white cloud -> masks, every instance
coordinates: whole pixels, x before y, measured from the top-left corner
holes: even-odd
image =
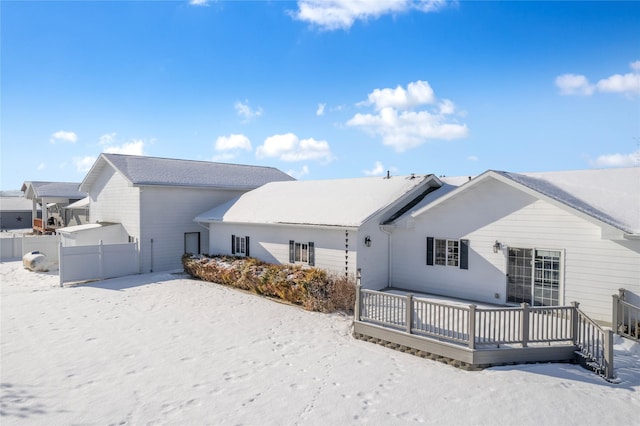
[[[349,29],[357,20],[366,21],[370,19],[376,19],[383,15],[403,13],[412,10],[417,10],[423,12],[433,12],[447,4],[446,0],[298,0],[298,10],[290,14],[296,19],[312,24],[323,30]]]
[[[560,94],[567,95],[591,95],[596,92],[605,93],[619,93],[627,95],[640,95],[640,61],[633,61],[629,65],[633,72],[622,74],[615,74],[599,80],[596,84],[591,84],[584,75],[566,74],[561,75],[556,78],[555,83],[560,90]]]
[[[555,85],[559,88],[562,95],[591,95],[594,91],[594,86],[588,82],[588,80],[584,75],[564,74],[555,78]]]
[[[263,112],[262,108],[258,107],[256,110],[252,109],[249,105],[249,101],[246,99],[244,103],[240,101],[235,102],[234,107],[238,115],[244,118],[244,121],[248,121],[254,118],[261,116]]]
[[[84,173],[88,172],[96,160],[96,157],[88,156],[84,156],[86,157],[77,157],[73,158],[73,162],[75,165],[78,172]]]
[[[357,127],[372,135],[381,136],[384,144],[393,147],[398,153],[425,143],[429,139],[441,139],[448,140],[465,137],[469,134],[466,125],[457,123],[452,117],[456,112],[455,104],[451,100],[445,99],[438,104],[436,96],[428,82],[418,81],[407,84],[406,90],[399,86],[395,89],[377,89],[368,95],[368,100],[358,105],[374,105],[375,113],[357,113],[345,124]],[[430,109],[413,110],[415,106],[430,105]]]
[[[104,151],[106,153],[120,154],[131,155],[144,155],[144,148],[145,142],[141,140],[132,140],[131,142],[127,142],[119,146],[110,146],[105,148]]]
[[[51,143],[62,142],[76,143],[78,138],[77,139],[77,135],[73,132],[65,131],[61,130],[56,132],[51,135],[50,141]]]
[[[189,4],[195,6],[207,6],[209,2],[209,0],[189,0]]]
[[[623,75],[617,74],[611,76],[605,79],[598,81],[597,87],[600,92],[617,93],[640,95],[640,73],[628,73]]]
[[[428,82],[419,80],[419,81],[408,83],[407,90],[398,85],[395,89],[386,88],[382,89],[376,89],[368,95],[368,100],[364,104],[373,105],[377,111],[387,107],[391,107],[401,109],[408,109],[420,105],[435,103],[435,94]]]
[[[46,167],[45,163],[41,163],[37,166],[37,170],[44,170]]]
[[[115,133],[109,133],[111,134],[106,134],[101,136],[99,139],[99,145],[104,146],[108,146],[113,144],[116,138],[117,134]]]
[[[471,155],[467,157],[467,160],[470,161],[475,162],[479,160],[479,158],[478,157],[474,155]]]
[[[215,143],[215,151],[227,151],[242,150],[251,151],[252,147],[251,143],[248,137],[242,134],[231,134],[227,136],[222,136],[218,137]]]
[[[256,151],[256,157],[261,158],[267,157],[274,158],[278,158],[283,161],[290,162],[312,160],[319,160],[328,162],[334,159],[327,141],[318,141],[312,138],[300,140],[295,134],[291,133],[276,135],[266,138],[263,145],[259,146]]]
[[[300,170],[290,170],[286,172],[289,175],[295,178],[295,179],[299,179],[307,175],[309,175],[310,171],[308,166],[304,165]]]
[[[363,170],[363,174],[370,176],[378,176],[383,174],[385,170],[383,165],[381,161],[376,161],[373,168],[370,170]]]
[[[317,116],[321,116],[324,115],[324,111],[325,111],[326,104],[318,104],[318,109],[317,107],[316,114]]]
[[[620,153],[613,154],[601,155],[595,160],[590,162],[592,165],[598,167],[631,167],[640,166],[640,150],[627,154],[618,154]]]

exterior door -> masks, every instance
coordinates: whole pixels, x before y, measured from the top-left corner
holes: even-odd
[[[200,254],[200,232],[191,232],[189,233],[185,233],[184,242],[184,253]]]
[[[527,303],[533,306],[556,306],[560,304],[561,266],[562,252],[557,250],[549,250],[509,247],[508,253],[507,282],[507,303]]]

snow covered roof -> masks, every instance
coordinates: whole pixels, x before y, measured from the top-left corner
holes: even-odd
[[[237,189],[252,189],[272,181],[282,181],[295,180],[290,176],[274,167],[269,167],[233,164],[141,156],[102,153],[93,166],[81,184],[81,189],[88,190],[105,166],[111,166],[120,173],[134,186],[153,185]]]
[[[392,205],[397,203],[399,208],[425,192],[442,184],[434,175],[413,175],[411,176],[394,176],[389,178],[375,177],[307,181],[273,182],[258,188],[202,214],[195,218],[195,222],[222,222],[288,224],[330,226],[358,227],[373,215]]]
[[[457,188],[453,185],[446,190],[447,184],[426,198],[422,204],[412,213],[414,217],[445,200],[471,188],[476,184],[487,178],[495,178],[519,188],[531,191],[534,195],[543,197],[601,223],[611,226],[628,234],[640,234],[640,168],[619,168],[529,173],[516,173],[490,170]]]
[[[84,198],[68,205],[62,208],[67,209],[87,209],[89,208],[90,200],[90,196],[89,198],[88,196]]]
[[[87,194],[79,190],[79,183],[65,182],[54,182],[32,181],[28,181],[23,183],[21,190],[26,198],[30,199],[51,198],[78,199],[84,198]]]

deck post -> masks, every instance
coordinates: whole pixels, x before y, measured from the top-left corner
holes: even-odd
[[[469,349],[475,349],[475,331],[476,309],[477,305],[471,304],[469,307],[468,330],[468,337],[469,341],[468,345]]]
[[[405,310],[406,333],[411,334],[412,329],[413,309],[413,295],[411,294],[407,294],[405,304],[406,302]]]
[[[522,311],[521,325],[522,341],[522,347],[527,347],[529,338],[529,316],[530,312],[528,303],[521,303]]]
[[[574,301],[570,303],[573,308],[572,313],[572,334],[573,344],[577,346],[579,339],[579,328],[578,313],[579,303],[580,302]]]
[[[354,317],[355,321],[360,321],[361,309],[361,286],[359,283],[359,279],[356,285],[356,297],[354,309]]]
[[[607,379],[614,379],[614,361],[613,334],[613,330],[609,330],[605,330],[604,355],[605,371],[605,375]]]
[[[620,300],[619,295],[615,294],[611,296],[613,300],[612,307],[612,326],[613,330],[617,333],[619,332],[620,318]]]

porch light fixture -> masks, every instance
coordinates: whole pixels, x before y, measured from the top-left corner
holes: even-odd
[[[370,236],[367,235],[364,239],[364,244],[368,247],[372,246],[371,245],[371,240]]]
[[[494,253],[498,253],[499,250],[501,250],[502,246],[500,242],[497,240],[496,240],[492,247]]]

